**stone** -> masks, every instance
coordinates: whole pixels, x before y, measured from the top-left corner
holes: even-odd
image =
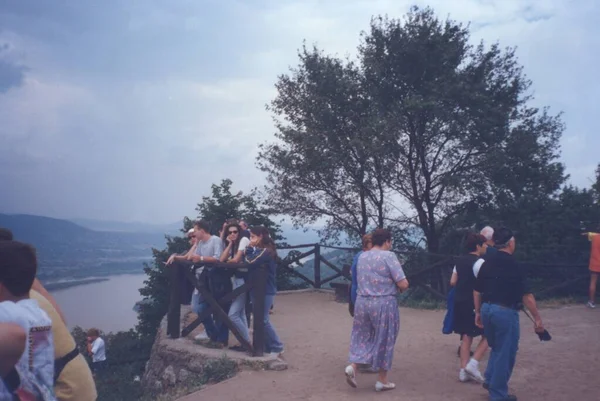
[[[191,372],[185,369],[181,369],[179,372],[178,376],[178,380],[180,383],[184,383],[188,381],[191,375]]]
[[[163,373],[162,378],[169,386],[173,386],[177,383],[177,378],[175,374],[174,369],[172,366],[168,366]]]
[[[280,371],[287,370],[288,366],[286,362],[280,359],[276,359],[276,360],[271,361],[266,365],[267,370],[278,371]]]
[[[155,391],[160,392],[162,391],[163,387],[162,383],[158,380],[157,379],[154,383],[153,387]]]

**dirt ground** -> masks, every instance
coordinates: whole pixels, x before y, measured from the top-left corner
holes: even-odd
[[[487,400],[487,393],[479,384],[458,382],[459,361],[457,356],[458,336],[441,334],[444,311],[427,311],[401,308],[401,327],[395,350],[394,364],[388,378],[397,385],[396,390],[376,394],[374,387],[376,376],[369,374],[358,375],[359,389],[353,389],[346,384],[343,370],[347,363],[351,321],[346,304],[335,303],[331,294],[313,292],[281,295],[276,298],[273,322],[285,346],[285,357],[290,369],[282,372],[266,372],[245,371],[228,381],[211,386],[181,400],[264,401],[283,401],[302,400],[321,401],[401,399],[405,401],[483,401]],[[521,313],[521,339],[517,362],[509,387],[521,400],[552,401],[600,401],[600,309],[590,310],[582,306],[570,306],[557,309],[545,309],[541,311],[546,327],[554,337],[551,342],[541,343],[533,331],[533,324]]]

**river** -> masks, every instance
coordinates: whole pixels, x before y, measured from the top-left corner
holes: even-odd
[[[133,275],[121,275],[109,276],[107,281],[88,284],[57,290],[51,292],[63,311],[70,330],[75,326],[80,326],[85,329],[95,327],[105,332],[129,330],[137,324],[137,313],[133,310],[134,304],[142,299],[138,289],[142,287],[146,274],[135,274]]]

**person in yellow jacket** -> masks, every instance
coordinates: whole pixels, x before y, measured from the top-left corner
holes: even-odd
[[[588,307],[593,309],[596,307],[595,302],[598,277],[600,274],[600,233],[588,232],[581,235],[586,235],[591,243],[591,249],[589,267],[590,273],[589,298],[587,305]]]
[[[52,322],[52,330],[54,342],[55,358],[59,362],[55,364],[55,383],[54,390],[58,401],[94,401],[98,398],[95,383],[90,369],[88,364],[82,355],[78,352],[76,343],[65,323],[61,317],[62,313],[53,306],[51,302],[38,292],[33,289],[30,292],[30,298],[36,300],[41,308],[50,318]]]

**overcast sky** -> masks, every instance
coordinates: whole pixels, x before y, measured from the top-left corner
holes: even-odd
[[[434,0],[426,1],[380,0],[239,0],[105,0],[101,1],[65,0],[3,0],[0,5],[0,212],[38,214],[64,218],[87,218],[165,223],[180,220],[183,215],[194,215],[195,204],[207,193],[211,184],[229,176],[238,189],[246,190],[263,183],[264,177],[253,167],[258,144],[274,137],[271,118],[263,106],[273,98],[275,78],[297,62],[296,52],[304,39],[330,53],[355,54],[360,31],[366,29],[373,14],[401,17],[411,4],[431,5],[440,16],[471,23],[473,40],[498,41],[504,46],[518,46],[518,55],[533,83],[537,104],[550,106],[552,112],[563,111],[567,129],[563,138],[563,159],[575,185],[588,186],[600,151],[597,116],[600,85],[597,74],[600,63],[600,28],[594,26],[600,11],[596,0]]]

